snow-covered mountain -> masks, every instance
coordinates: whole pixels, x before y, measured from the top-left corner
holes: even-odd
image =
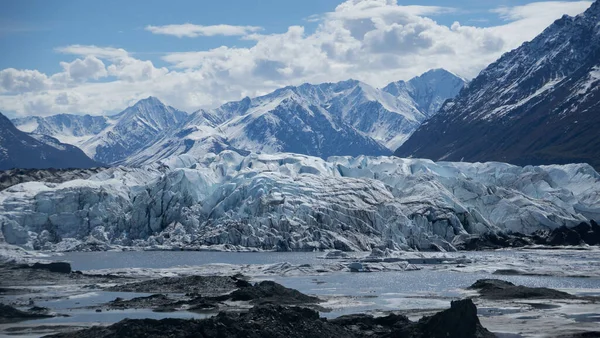
[[[121,162],[152,144],[163,135],[179,128],[187,120],[187,113],[165,105],[154,96],[140,101],[116,115],[111,117],[111,125],[98,134],[81,144],[82,149],[87,153],[92,154],[94,159],[112,164]]]
[[[456,95],[464,84],[464,80],[444,70],[433,70],[407,82],[399,82],[389,85],[383,90],[377,89],[359,81],[353,80],[315,85],[307,84],[282,88],[263,96],[227,103],[215,109],[196,111],[185,125],[145,150],[129,158],[126,164],[139,165],[183,153],[199,156],[227,149],[268,153],[291,152],[326,158],[333,155],[386,155],[403,143],[422,122],[435,111],[443,101]]]
[[[114,167],[87,178],[60,183],[29,182],[18,184],[0,192],[0,227],[7,242],[32,248],[67,249],[83,243],[196,248],[224,244],[264,249],[305,250],[333,248],[347,250],[367,250],[378,247],[428,250],[442,248],[452,250],[452,242],[459,242],[470,234],[507,230],[528,233],[540,229],[553,229],[563,225],[571,226],[600,215],[600,175],[587,164],[519,167],[500,163],[448,163],[390,157],[333,157],[326,161],[320,158],[293,154],[253,154],[242,156],[231,150],[197,159],[188,155],[177,156],[153,165],[137,168]]]
[[[586,162],[600,169],[600,139],[596,136],[600,127],[600,18],[600,2],[595,1],[587,11],[576,17],[565,16],[555,22],[535,39],[508,53],[482,71],[456,98],[442,107],[439,113],[426,122],[397,150],[396,155],[431,158],[435,160],[500,161],[524,165],[531,164]]]
[[[184,154],[199,156],[224,150],[235,150],[244,155],[249,151],[270,153],[279,152],[293,152],[326,158],[333,155],[387,155],[403,143],[422,122],[435,111],[441,102],[454,96],[464,84],[464,80],[444,70],[433,70],[409,81],[393,83],[381,90],[355,80],[315,85],[307,84],[282,88],[263,96],[227,103],[215,109],[201,110],[187,116],[153,98],[142,101],[118,115],[109,117],[59,115],[47,118],[31,117],[14,121],[23,130],[53,136],[64,142],[72,142],[94,158],[112,164],[143,165],[175,155]]]
[[[110,164],[121,162],[157,141],[168,131],[176,129],[187,120],[188,114],[166,105],[154,97],[150,97],[139,101],[115,116],[99,116],[62,114],[48,117],[29,117],[12,120],[16,126],[23,131],[54,137],[62,142],[72,144],[82,149],[87,155],[100,162]]]
[[[391,83],[384,87],[383,91],[387,92],[402,100],[411,100],[415,102],[418,109],[428,118],[436,114],[444,102],[448,99],[456,97],[468,81],[444,69],[434,69],[412,79],[407,82],[401,81]]]
[[[40,169],[47,168],[89,168],[101,165],[87,157],[81,150],[74,146],[67,144],[60,143],[57,139],[44,135],[28,134],[16,128],[9,119],[0,113],[0,170],[5,170],[15,168]]]

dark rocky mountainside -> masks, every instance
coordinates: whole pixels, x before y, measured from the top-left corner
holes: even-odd
[[[17,129],[7,117],[0,113],[0,170],[6,170],[16,168],[38,169],[53,168],[59,169],[68,168],[89,168],[101,166],[100,164],[87,157],[80,149],[74,146],[61,143],[57,140],[46,136],[42,138],[35,138],[24,132]]]
[[[576,17],[565,16],[555,22],[535,39],[508,53],[482,71],[455,99],[445,103],[439,113],[421,125],[413,135],[394,153],[398,156],[409,156],[452,161],[501,161],[519,165],[538,164],[560,164],[578,162],[586,162],[600,169],[600,139],[597,135],[600,125],[600,5],[597,0],[586,12]]]

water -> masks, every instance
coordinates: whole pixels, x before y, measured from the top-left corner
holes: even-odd
[[[418,271],[359,273],[333,273],[314,276],[271,276],[267,278],[307,294],[322,296],[327,302],[323,305],[332,311],[321,312],[323,316],[330,317],[353,313],[378,310],[395,310],[442,309],[448,307],[450,300],[464,297],[464,290],[478,279],[489,278],[498,278],[526,286],[566,289],[570,292],[589,293],[600,292],[600,278],[584,278],[537,276],[500,276],[485,272],[464,273],[443,269],[426,268]],[[297,253],[246,253],[179,251],[150,251],[146,252],[75,252],[53,257],[54,259],[70,261],[74,270],[120,269],[125,268],[172,268],[178,266],[192,266],[215,263],[223,263],[239,265],[254,264],[271,264],[285,262],[293,264],[321,264],[335,261],[319,259],[324,253],[301,252]],[[127,299],[144,296],[149,294],[95,291],[65,299],[43,302],[35,305],[48,307],[71,316],[31,321],[27,323],[111,323],[126,318],[203,318],[209,315],[188,312],[156,313],[149,310],[104,311],[100,313],[80,307],[99,305],[119,297]],[[511,260],[524,253],[509,251],[457,254],[461,256],[466,254],[469,258],[486,260],[490,258]],[[568,260],[573,260],[573,267],[583,264],[597,264],[598,262],[586,259],[586,253],[566,254]],[[494,315],[501,310],[481,308],[480,315]],[[558,254],[530,252],[524,255],[544,255],[551,258]],[[587,318],[576,318],[586,322]]]
[[[347,313],[379,308],[388,310],[447,307],[448,301],[439,300],[459,298],[464,295],[464,290],[478,279],[489,278],[499,278],[518,284],[534,287],[546,287],[558,289],[589,289],[600,289],[600,280],[596,278],[582,278],[539,276],[499,276],[484,272],[467,273],[451,271],[446,269],[425,269],[417,271],[360,273],[337,273],[314,276],[271,276],[267,278],[286,286],[308,294],[331,297],[336,296],[350,296],[361,305],[334,308],[333,314]],[[169,268],[186,265],[199,265],[213,263],[224,263],[240,265],[251,264],[271,264],[285,262],[296,264],[320,264],[333,261],[320,259],[323,253],[304,252],[288,253],[269,252],[257,253],[174,251],[150,251],[148,252],[82,252],[66,253],[55,258],[69,261],[76,270],[88,270],[114,268]],[[500,251],[480,253],[476,252],[455,254],[459,256],[465,255],[474,260],[491,256],[510,260],[519,255],[537,255],[554,256],[554,253]],[[585,252],[572,254],[581,260]]]
[[[287,253],[271,252],[250,252],[246,253],[238,252],[180,251],[131,251],[127,252],[71,252],[58,256],[52,257],[52,259],[69,261],[73,269],[82,271],[89,270],[121,268],[168,268],[185,265],[194,266],[215,263],[238,264],[269,264],[283,262],[288,262],[294,264],[301,264],[315,262],[324,253],[314,252],[291,252]]]

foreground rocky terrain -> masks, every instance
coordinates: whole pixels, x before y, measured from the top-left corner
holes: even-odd
[[[458,337],[489,336],[484,327],[495,333],[527,337],[553,337],[594,336],[600,329],[597,323],[599,294],[594,283],[598,278],[598,250],[525,250],[521,252],[472,253],[468,258],[458,253],[393,253],[375,250],[368,256],[333,251],[322,258],[299,264],[282,263],[266,264],[212,264],[163,268],[133,268],[74,271],[68,263],[43,261],[23,257],[22,250],[7,251],[4,243],[0,255],[0,303],[4,304],[0,313],[0,334],[39,336],[45,333],[76,337],[150,336],[171,331],[174,337],[202,334],[206,336],[251,336],[265,331],[275,337],[298,334],[319,336],[318,331],[352,337]],[[444,287],[423,293],[429,283],[407,287],[399,284],[422,282],[423,278],[439,278]],[[360,280],[377,281],[366,288]],[[190,254],[200,256],[205,253],[180,253],[180,257]],[[553,289],[551,285],[562,285],[568,289]],[[592,289],[576,289],[572,285],[584,286]],[[298,287],[309,295],[284,285]],[[98,323],[103,323],[89,330],[80,331]],[[476,280],[484,272],[487,279]],[[220,253],[220,255],[241,255],[234,253]],[[305,280],[309,283],[295,284],[300,280]]]
[[[126,320],[107,327],[96,327],[81,331],[50,336],[55,338],[84,337],[88,338],[113,337],[198,337],[326,337],[334,338],[343,337],[405,337],[409,338],[426,337],[436,338],[447,337],[455,338],[486,337],[496,336],[482,327],[477,317],[477,310],[472,300],[452,301],[451,308],[429,317],[425,317],[417,322],[411,322],[407,317],[400,315],[391,315],[375,318],[369,315],[358,315],[344,316],[331,320],[320,318],[318,312],[304,308],[267,305],[253,307],[249,312],[239,314],[221,313],[214,317],[203,320],[180,320],[174,319],[152,320]]]

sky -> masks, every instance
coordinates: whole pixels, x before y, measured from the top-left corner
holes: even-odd
[[[444,68],[469,80],[503,54],[532,39],[562,15],[578,15],[591,5],[591,1],[462,0],[455,1],[441,0],[221,0],[217,1],[199,0],[106,0],[100,1],[82,0],[5,0],[0,2],[0,111],[10,117],[43,116],[65,113],[101,115],[117,113],[144,97],[155,96],[167,104],[189,112],[202,108],[214,107],[229,101],[261,95],[283,86],[357,79],[380,88],[393,81],[407,80],[432,68]]]

